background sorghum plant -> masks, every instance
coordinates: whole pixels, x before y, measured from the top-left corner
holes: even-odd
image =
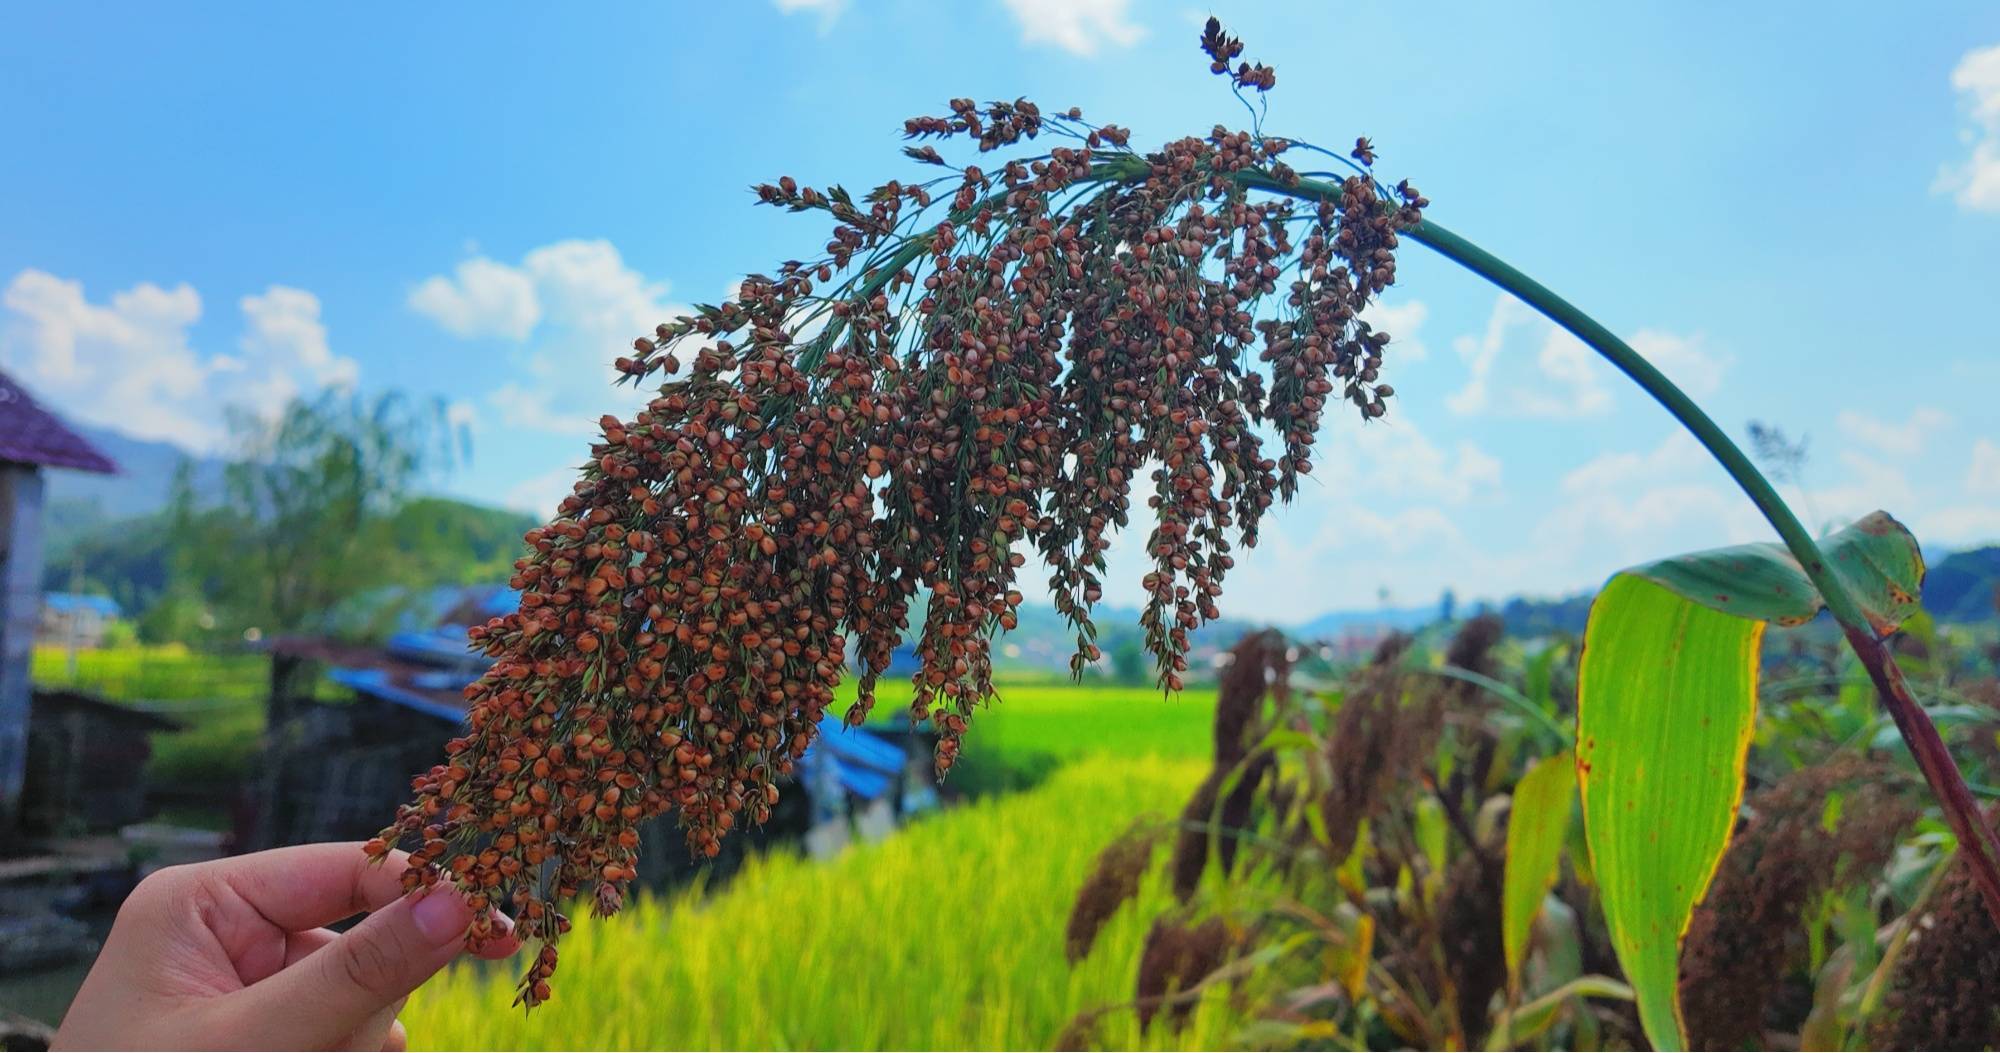
[[[599,914],[620,909],[645,820],[676,813],[694,852],[712,854],[737,822],[765,820],[794,761],[810,746],[854,648],[861,691],[846,720],[860,722],[922,596],[912,714],[938,730],[937,771],[949,770],[975,707],[991,695],[990,639],[1016,624],[1017,574],[1030,547],[1050,566],[1056,606],[1077,628],[1076,670],[1097,657],[1091,617],[1111,532],[1127,523],[1138,477],[1148,474],[1154,515],[1143,625],[1164,689],[1181,688],[1189,631],[1213,617],[1235,544],[1254,545],[1263,510],[1296,490],[1328,402],[1338,396],[1366,418],[1382,417],[1394,389],[1378,380],[1389,338],[1359,318],[1370,299],[1394,281],[1398,232],[1418,223],[1425,200],[1406,181],[1392,191],[1372,177],[1373,146],[1361,139],[1348,159],[1290,140],[1222,127],[1139,154],[1124,129],[1016,102],[952,100],[948,113],[905,122],[911,139],[974,140],[983,155],[1048,135],[1065,145],[988,164],[953,165],[931,144],[904,150],[944,174],[854,195],[784,179],[756,188],[761,201],[834,219],[823,252],[744,279],[735,298],[662,325],[617,364],[636,384],[667,377],[632,419],[606,415],[592,459],[554,521],[530,532],[512,584],[524,593],[519,611],[471,631],[494,665],[468,689],[469,732],[447,744],[448,761],[413,780],[415,799],[368,849],[378,857],[414,837],[405,884],[458,883],[480,913],[471,938],[488,936],[501,908],[543,944],[520,989],[530,1007],[548,998],[564,902],[589,891]],[[1338,198],[1303,204],[1273,191],[1301,178],[1285,159],[1308,152],[1349,166]],[[1271,69],[1233,61],[1243,48],[1211,19],[1201,47],[1240,96],[1275,86]],[[1268,456],[1259,429],[1279,440]]]

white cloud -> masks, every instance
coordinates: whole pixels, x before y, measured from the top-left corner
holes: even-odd
[[[360,368],[355,360],[333,354],[328,344],[327,331],[321,319],[321,301],[309,291],[272,284],[263,295],[246,296],[238,303],[245,317],[246,331],[238,344],[250,361],[263,360],[276,372],[297,372],[322,386],[340,388],[353,386]]]
[[[1970,460],[1963,488],[1970,494],[2000,494],[2000,447],[1990,440],[1981,437],[1974,442],[1971,452]]]
[[[1694,396],[1710,395],[1720,389],[1722,377],[1731,364],[1727,357],[1709,351],[1702,335],[1683,336],[1659,330],[1645,329],[1633,334],[1628,341],[1630,345],[1683,390]]]
[[[531,277],[553,325],[572,328],[608,342],[602,350],[607,363],[630,346],[633,337],[648,335],[671,313],[683,313],[687,308],[665,306],[662,300],[668,287],[662,282],[649,282],[644,276],[626,266],[618,250],[608,241],[571,239],[535,249],[525,256],[522,269]]]
[[[428,278],[413,290],[408,299],[409,307],[455,335],[462,337],[495,336],[515,340],[525,339],[542,315],[532,279],[522,271],[483,257],[474,257],[458,264],[455,278],[439,275]]]
[[[1602,453],[1565,474],[1560,481],[1560,489],[1566,494],[1587,494],[1607,491],[1625,482],[1655,483],[1661,480],[1679,478],[1705,463],[1707,455],[1696,440],[1682,430],[1676,429],[1655,449],[1646,453],[1616,452]]]
[[[573,436],[591,435],[601,415],[633,405],[638,399],[630,390],[613,387],[619,376],[610,363],[628,351],[635,337],[652,333],[658,324],[690,310],[666,301],[667,286],[631,269],[610,241],[571,239],[536,248],[515,265],[478,257],[458,265],[455,278],[439,275],[426,279],[411,298],[411,307],[458,336],[500,335],[524,345],[528,351],[519,376],[488,392],[485,401],[509,427]]]
[[[1367,502],[1392,497],[1460,505],[1499,487],[1503,470],[1499,460],[1471,441],[1460,440],[1448,451],[1435,445],[1406,414],[1344,428],[1330,428],[1322,432],[1312,473],[1302,479],[1301,490],[1323,489],[1334,493],[1358,495]]]
[[[1649,451],[1604,451],[1562,475],[1558,495],[1519,545],[1510,545],[1506,557],[1514,587],[1583,587],[1596,584],[1620,568],[1673,553],[1767,538],[1771,532],[1748,501],[1727,484],[1695,440],[1676,428]]]
[[[1899,515],[1925,506],[1918,499],[1907,472],[1854,451],[1842,451],[1837,460],[1844,470],[1843,481],[1829,487],[1815,487],[1810,493],[1812,509],[1825,518],[1821,526],[1842,526],[1873,511],[1886,510]]]
[[[1604,414],[1611,408],[1611,395],[1605,384],[1606,371],[1589,348],[1520,301],[1503,293],[1496,300],[1484,333],[1479,337],[1463,336],[1454,341],[1454,349],[1471,370],[1464,388],[1446,397],[1446,406],[1457,414],[1474,414],[1492,410],[1515,415],[1539,417],[1572,417]],[[1537,376],[1523,377],[1500,361],[1516,330],[1541,343],[1535,357]],[[1513,380],[1495,398],[1495,380]],[[1509,362],[1519,356],[1517,352],[1508,355]]]
[[[219,448],[228,436],[223,409],[233,404],[269,416],[294,395],[319,387],[352,385],[359,371],[355,361],[331,352],[317,297],[304,290],[279,285],[240,300],[244,323],[238,354],[201,355],[192,347],[190,331],[202,316],[202,299],[193,287],[184,283],[168,289],[146,282],[112,294],[108,303],[91,303],[81,283],[31,268],[18,273],[0,296],[6,315],[0,333],[0,363],[70,416],[144,438],[167,440],[201,452]]]
[[[1390,305],[1378,302],[1371,304],[1363,313],[1363,318],[1376,329],[1387,332],[1393,338],[1386,355],[1399,361],[1420,362],[1429,359],[1428,348],[1417,335],[1428,315],[1428,309],[1422,301],[1411,300],[1400,304]]]
[[[1939,498],[1936,490],[1926,487],[1923,500],[1905,471],[1850,451],[1840,456],[1850,480],[1830,491],[1814,491],[1814,502],[1828,511],[1830,525],[1843,525],[1877,509],[1886,510],[1904,522],[1926,546],[1956,546],[1989,543],[2000,539],[2000,506],[1990,501],[1953,504]],[[1979,453],[1975,446],[1975,468]]]
[[[486,402],[498,413],[501,420],[513,427],[559,434],[586,436],[594,430],[593,417],[586,416],[584,412],[566,413],[556,409],[554,392],[509,381],[488,394]],[[611,407],[607,405],[596,410],[598,417]]]
[[[570,495],[579,476],[578,469],[571,467],[561,467],[544,472],[522,480],[509,489],[503,499],[503,504],[509,508],[542,517],[553,517],[557,507],[562,499]]]
[[[1854,411],[1842,411],[1835,420],[1840,430],[1850,438],[1884,453],[1906,457],[1919,455],[1930,436],[1951,424],[1952,416],[1934,407],[1917,407],[1907,420],[1898,425]]]
[[[1005,0],[1006,6],[1021,25],[1023,42],[1029,44],[1051,44],[1080,56],[1093,56],[1103,42],[1124,48],[1135,43],[1144,35],[1144,29],[1128,19],[1129,0]]]
[[[1613,563],[1599,568],[1605,575],[1622,567],[1682,551],[1758,539],[1769,534],[1746,499],[1719,486],[1686,482],[1650,485],[1609,487],[1575,495],[1570,501],[1552,508],[1532,535],[1535,545],[1553,553],[1575,553],[1594,543],[1607,546],[1616,555]]]
[[[1971,154],[1963,164],[1944,166],[1934,186],[1934,192],[1951,193],[1961,207],[1977,211],[2000,212],[2000,44],[1967,52],[1952,73],[1951,83],[1969,106],[1974,126],[1967,136],[1972,148]]]
[[[1990,544],[2000,540],[2000,507],[1992,504],[1949,506],[1921,516],[1912,524],[1914,532],[1926,545],[1972,546]]]
[[[830,30],[847,6],[846,0],[774,0],[774,4],[779,11],[787,15],[802,12],[817,12],[820,18],[820,31],[824,33]]]
[[[1256,550],[1239,553],[1221,606],[1227,615],[1285,623],[1301,621],[1336,607],[1374,607],[1376,588],[1388,586],[1399,595],[1432,597],[1449,584],[1467,588],[1470,576],[1486,572],[1486,556],[1461,527],[1466,509],[1486,510],[1501,496],[1501,462],[1473,442],[1435,443],[1406,415],[1365,424],[1343,417],[1322,432],[1314,467],[1289,505],[1274,505],[1264,517]],[[1147,484],[1139,484],[1130,523],[1116,534],[1106,555],[1105,602],[1130,607],[1146,602],[1138,583],[1151,568],[1145,542],[1156,521],[1143,502]],[[1033,557],[1020,577],[1024,591],[1041,598],[1047,573]],[[1147,479],[1152,466],[1143,466],[1137,476]]]

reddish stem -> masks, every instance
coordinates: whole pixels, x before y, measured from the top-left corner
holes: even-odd
[[[1980,808],[1958,771],[1933,722],[1913,698],[1900,668],[1879,638],[1853,627],[1844,627],[1848,642],[1868,672],[1923,775],[1943,806],[1943,811],[1971,865],[1971,871],[1992,916],[2000,921],[2000,839],[1980,816]]]

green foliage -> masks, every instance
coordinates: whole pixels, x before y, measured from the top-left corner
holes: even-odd
[[[196,508],[187,486],[179,486],[172,511],[176,575],[213,602],[226,627],[257,627],[268,633],[311,629],[339,600],[396,579],[397,561],[382,558],[383,525],[395,518],[412,483],[437,461],[449,462],[455,451],[441,404],[417,408],[392,393],[369,401],[353,394],[327,393],[311,401],[294,400],[274,421],[245,414],[231,415],[236,452],[225,470],[224,499],[216,508]]]
[[[125,704],[142,704],[185,725],[184,730],[154,734],[148,776],[157,785],[227,789],[238,785],[253,771],[264,726],[264,699],[269,683],[269,658],[257,653],[224,654],[198,651],[174,645],[78,651],[73,675],[67,649],[45,646],[35,648],[31,676],[37,686],[79,688]]]
[[[414,589],[434,585],[464,585],[504,582],[512,572],[512,565],[523,549],[522,536],[538,522],[533,516],[440,497],[418,497],[402,502],[392,514],[375,522],[371,544],[387,565],[387,578]]]
[[[192,789],[234,790],[251,775],[259,758],[266,714],[261,702],[216,705],[173,714],[190,725],[183,731],[154,735],[148,776],[153,785]]]
[[[1543,909],[1543,902],[1559,876],[1561,856],[1571,822],[1576,785],[1574,758],[1567,750],[1536,762],[1521,778],[1513,792],[1507,828],[1502,927],[1510,983],[1516,983],[1527,954],[1531,927]]]
[[[1220,707],[1251,727],[1248,754],[1220,756],[1181,813],[1167,870],[1182,900],[1154,920],[1160,948],[1219,924],[1234,941],[1193,968],[1151,944],[1138,960],[1138,992],[1227,985],[1256,1022],[1241,1034],[1259,1048],[1472,1048],[1516,1034],[1548,1043],[1596,1045],[1605,1036],[1591,999],[1628,999],[1624,985],[1584,973],[1583,948],[1601,942],[1601,932],[1585,933],[1587,900],[1567,900],[1577,889],[1546,897],[1560,871],[1572,783],[1565,754],[1534,760],[1543,732],[1497,701],[1490,684],[1518,694],[1496,651],[1495,623],[1473,622],[1443,648],[1458,669],[1480,671],[1481,685],[1430,675],[1436,657],[1406,640],[1336,684],[1263,693],[1281,667],[1270,649],[1239,644],[1223,682]],[[1546,900],[1543,929],[1533,941],[1522,935],[1511,982],[1503,924],[1510,872],[1515,900]],[[1096,901],[1094,882],[1076,902],[1079,914]],[[1611,1043],[1632,1041],[1638,1034],[1619,1023]],[[1500,823],[1523,828],[1512,849]],[[1551,828],[1539,839],[1530,830],[1539,817]]]
[[[219,653],[172,645],[79,650],[75,655],[75,671],[71,671],[71,653],[59,645],[40,645],[34,649],[30,677],[36,685],[79,688],[120,702],[261,702],[268,687],[269,657],[255,652]]]
[[[1793,552],[1775,543],[1758,543],[1682,555],[1635,567],[1624,573],[1653,581],[1694,603],[1741,618],[1794,626],[1808,622],[1825,604]],[[1900,523],[1879,510],[1823,539],[1821,547],[1835,575],[1854,595],[1872,626],[1880,633],[1893,632],[1918,609],[1918,595],[1925,569],[1916,541]]]
[[[1803,624],[1825,603],[1791,550],[1771,543],[1695,553],[1651,563],[1615,576],[1594,601],[1579,673],[1577,769],[1592,864],[1615,949],[1636,995],[1648,1037],[1658,1049],[1681,1048],[1685,1042],[1678,999],[1681,939],[1729,841],[1735,822],[1755,719],[1765,623]],[[1877,633],[1889,634],[1915,614],[1924,565],[1914,538],[1888,514],[1877,512],[1825,538],[1821,548],[1833,574]]]
[[[48,534],[50,542],[42,573],[41,588],[46,591],[110,595],[129,613],[141,611],[157,601],[169,588],[172,542],[169,519],[158,514],[114,523],[93,522],[65,528],[51,522]]]
[[[1215,703],[1214,688],[1194,688],[1169,696],[1154,688],[1075,683],[1056,679],[1002,682],[996,685],[998,700],[974,716],[975,733],[968,736],[959,763],[969,769],[983,767],[1046,773],[1050,766],[1094,756],[1193,758],[1208,756]],[[911,690],[908,680],[881,683],[872,724],[891,727],[905,726]],[[836,707],[852,700],[856,686],[850,679],[836,694]],[[949,779],[955,781],[968,772],[955,767]]]
[[[1520,1007],[1501,1014],[1487,1046],[1489,1050],[1507,1049],[1533,1042],[1561,1018],[1561,1012],[1576,999],[1590,997],[1629,1002],[1634,996],[1629,985],[1598,975],[1590,975],[1576,978]]]
[[[1600,593],[1594,605],[1581,660],[1576,768],[1592,862],[1608,927],[1627,979],[1634,988],[1648,1037],[1657,1049],[1684,1048],[1677,998],[1680,939],[1728,841],[1741,791],[1743,769],[1753,728],[1758,648],[1764,625],[1704,608],[1642,578],[1620,574]]]

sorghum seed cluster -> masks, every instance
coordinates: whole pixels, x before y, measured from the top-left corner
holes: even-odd
[[[471,896],[482,937],[504,908],[543,946],[520,992],[529,1006],[546,999],[566,902],[588,891],[600,913],[617,911],[635,868],[640,823],[673,812],[695,852],[711,855],[737,822],[766,820],[784,779],[812,741],[850,659],[861,685],[847,722],[864,720],[892,652],[914,627],[920,663],[912,715],[936,728],[938,773],[950,769],[975,707],[992,694],[990,640],[1017,623],[1019,572],[1031,550],[1049,566],[1056,606],[1077,629],[1076,670],[1098,657],[1090,617],[1112,532],[1126,523],[1143,477],[1154,516],[1143,625],[1165,689],[1181,688],[1190,631],[1214,616],[1234,544],[1254,544],[1261,513],[1305,474],[1324,409],[1338,396],[1366,418],[1381,417],[1393,389],[1377,381],[1388,339],[1358,315],[1394,279],[1397,231],[1418,221],[1425,201],[1406,184],[1390,192],[1363,169],[1343,181],[1339,198],[1303,207],[1280,191],[1300,178],[1282,159],[1297,143],[1222,128],[1139,155],[1125,130],[1017,102],[955,100],[946,114],[907,121],[909,137],[975,140],[982,154],[1048,135],[1066,145],[990,165],[950,166],[933,145],[905,152],[947,174],[854,196],[785,179],[755,188],[762,202],[834,219],[822,253],[746,279],[733,299],[659,326],[616,365],[637,384],[667,378],[633,418],[603,417],[602,440],[555,520],[530,532],[513,581],[521,608],[470,633],[494,664],[466,693],[470,724],[369,851],[415,839],[406,885],[453,881]],[[1242,50],[1212,26],[1203,46],[1218,63]],[[1245,65],[1235,81],[1267,89],[1270,71]]]

